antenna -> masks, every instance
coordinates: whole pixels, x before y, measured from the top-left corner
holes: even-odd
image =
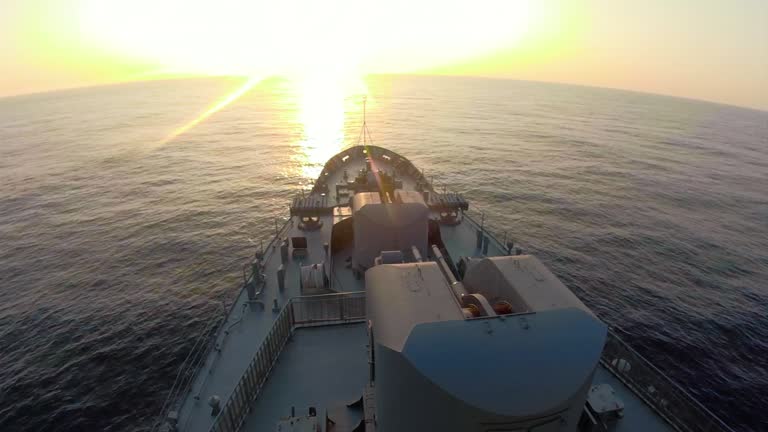
[[[363,96],[363,136],[364,146],[366,145],[366,141],[367,123],[366,118],[367,100],[367,96]]]
[[[363,96],[363,122],[361,127],[359,137],[358,135],[357,145],[360,145],[361,137],[363,142],[363,146],[367,146],[367,142],[370,140],[373,145],[373,140],[369,130],[367,127],[367,96]]]

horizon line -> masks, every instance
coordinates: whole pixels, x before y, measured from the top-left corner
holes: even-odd
[[[692,102],[704,103],[726,107],[755,111],[768,115],[768,106],[737,105],[733,103],[714,100],[632,89],[571,82],[536,80],[500,76],[484,75],[461,75],[446,73],[424,72],[394,73],[364,73],[361,78],[380,76],[461,78],[468,79],[480,79],[502,81],[510,81],[578,87],[629,93],[641,95],[661,97]],[[0,94],[0,100],[29,97],[82,90],[152,82],[189,80],[194,79],[248,79],[252,77],[247,74],[210,74],[170,73],[151,76],[142,73],[139,78],[122,80],[106,83],[96,83],[88,85],[74,85],[42,90],[16,93]],[[280,74],[266,76],[265,81],[279,78],[284,79],[290,79]]]

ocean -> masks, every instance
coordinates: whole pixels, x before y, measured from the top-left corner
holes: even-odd
[[[138,82],[0,99],[0,431],[147,431],[172,385],[175,374],[206,322],[233,300],[242,283],[241,269],[261,240],[268,240],[277,219],[287,217],[287,201],[312,183],[327,158],[359,139],[362,94],[367,94],[367,121],[375,143],[408,157],[438,184],[463,193],[490,225],[541,258],[598,316],[617,329],[631,345],[738,431],[768,431],[768,113],[712,103],[608,89],[494,79],[411,76],[374,76],[355,86],[267,79],[227,104],[226,96],[241,87],[243,80],[216,78]]]

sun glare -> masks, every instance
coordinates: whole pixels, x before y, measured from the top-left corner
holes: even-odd
[[[433,0],[418,1],[394,0],[384,3],[367,0],[336,0],[314,1],[288,0],[277,2],[250,0],[211,1],[166,0],[159,2],[152,0],[115,1],[107,0],[81,0],[80,21],[83,35],[108,50],[149,61],[168,72],[187,73],[248,75],[280,75],[319,69],[347,72],[412,72],[453,62],[517,44],[531,29],[536,18],[539,2],[531,0],[485,0],[444,2]]]
[[[169,142],[193,128],[206,119],[235,101],[250,90],[257,84],[262,81],[262,77],[251,77],[241,86],[231,93],[227,95],[204,111],[199,115],[187,123],[177,128],[167,136],[160,142],[161,145]]]
[[[316,73],[296,76],[292,79],[296,102],[296,123],[300,128],[300,138],[296,146],[296,152],[293,158],[301,170],[300,175],[309,182],[313,181],[320,173],[325,162],[335,154],[342,150],[347,142],[345,134],[347,120],[356,121],[358,116],[348,117],[359,110],[358,100],[368,93],[364,83],[360,77],[352,74],[341,75]]]

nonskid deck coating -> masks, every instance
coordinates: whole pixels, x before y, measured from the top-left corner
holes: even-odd
[[[252,406],[252,410],[246,419],[242,430],[250,432],[273,431],[277,422],[282,418],[290,415],[291,410],[294,406],[297,414],[306,414],[309,406],[316,407],[320,416],[328,409],[334,407],[342,407],[360,398],[368,381],[367,336],[365,323],[351,325],[315,327],[297,330],[281,354],[277,365],[266,383],[261,395]]]

